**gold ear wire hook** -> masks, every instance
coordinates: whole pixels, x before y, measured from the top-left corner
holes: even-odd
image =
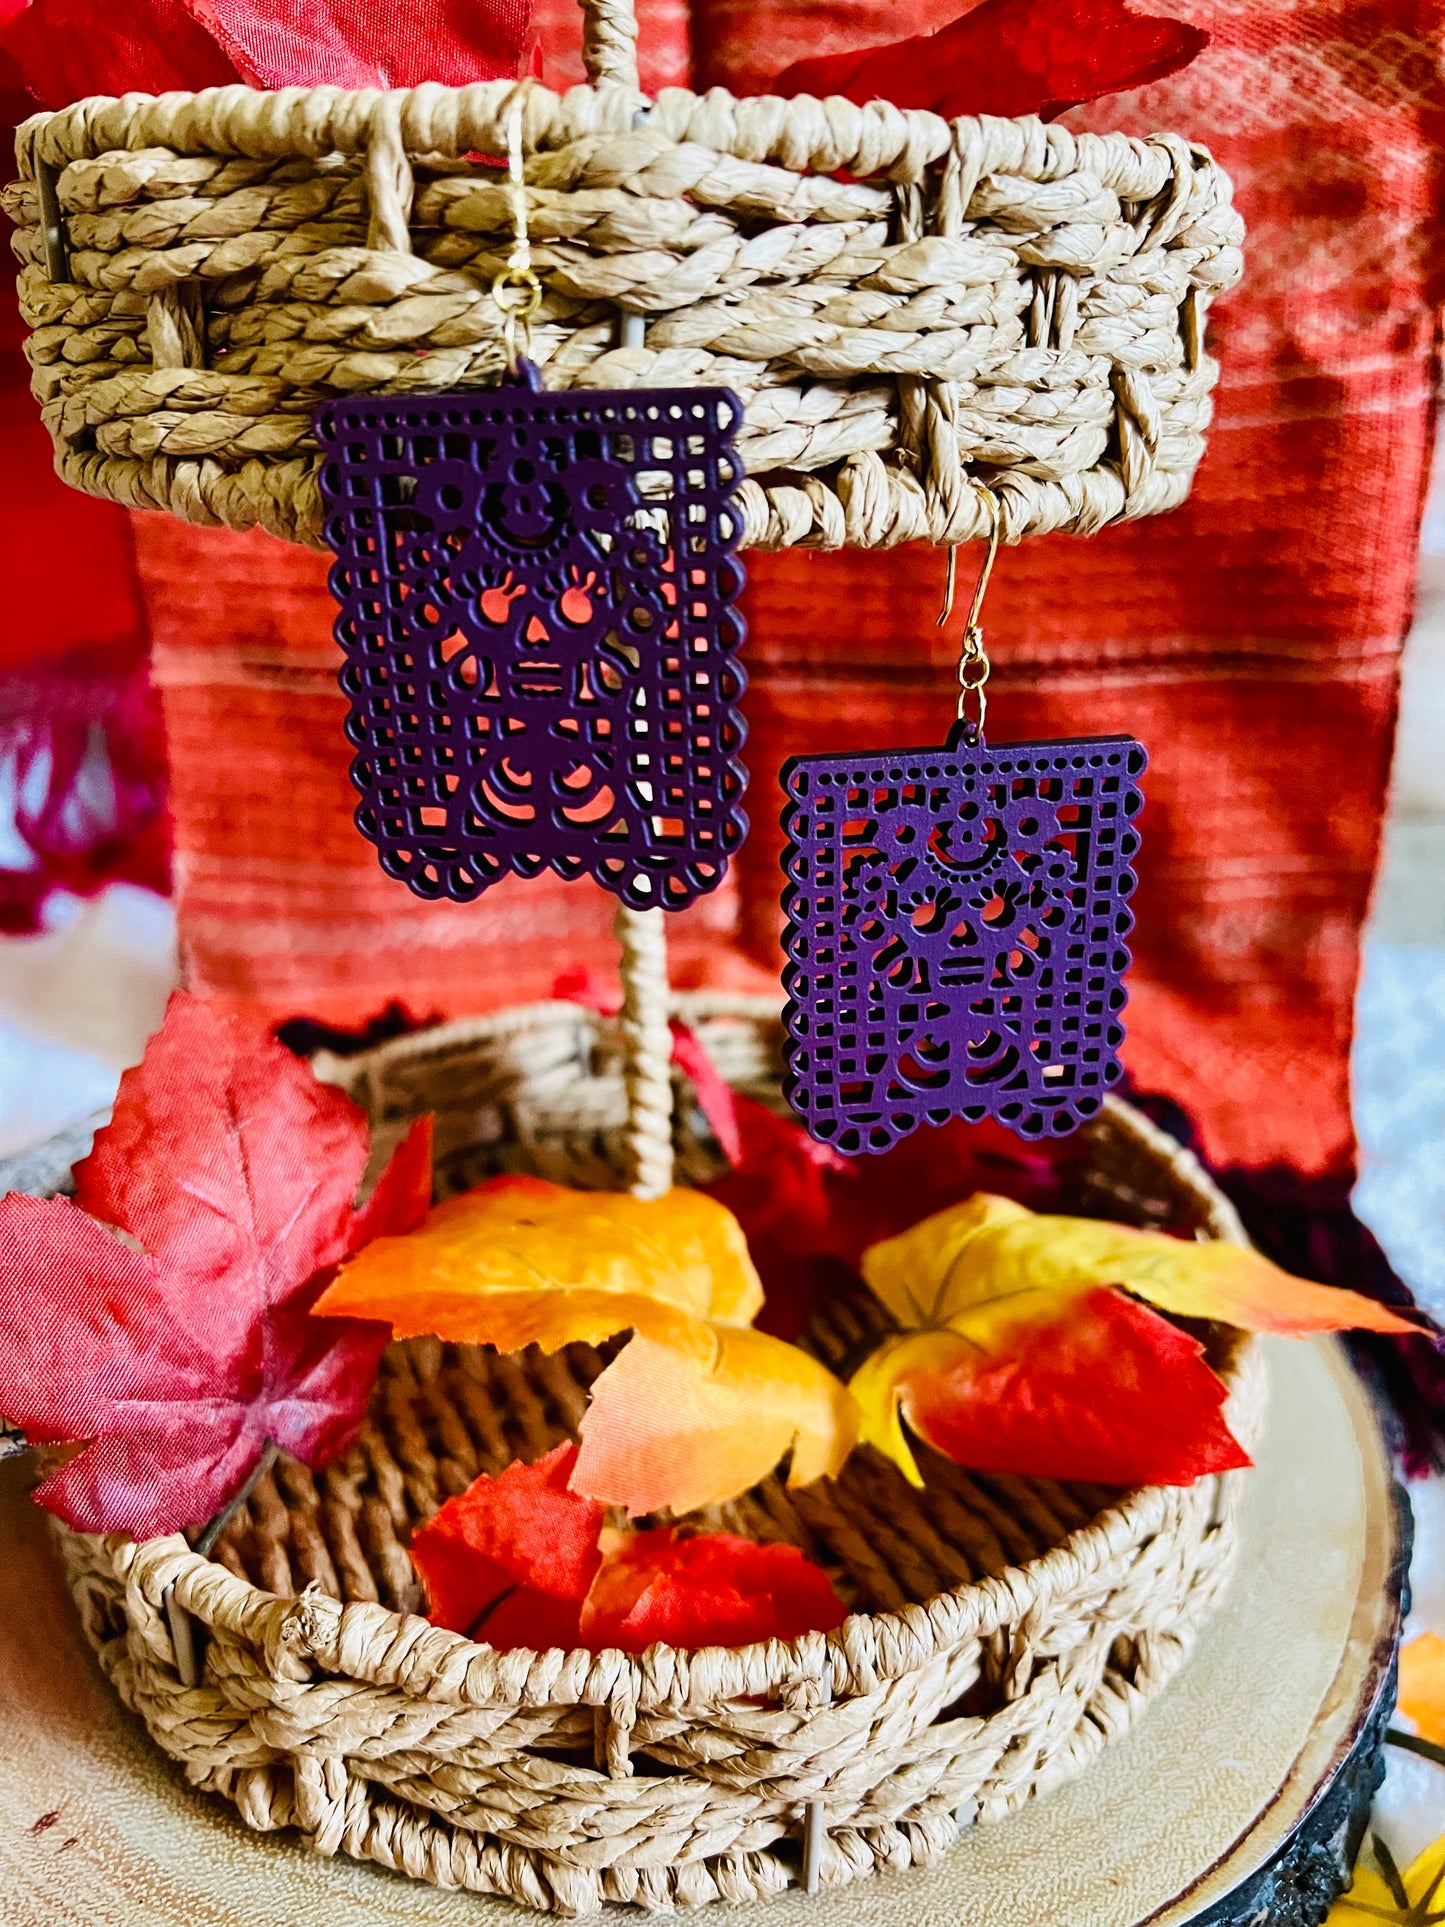
[[[999,502],[993,491],[976,483],[979,493],[989,506],[990,528],[988,549],[974,591],[964,631],[957,668],[959,688],[956,722],[963,727],[964,739],[971,744],[981,741],[987,708],[985,687],[990,671],[979,617],[994,565],[1002,530],[1002,518]],[[942,628],[951,617],[955,599],[957,571],[957,545],[948,550],[944,603],[936,624]],[[976,714],[968,715],[970,693],[976,698]]]
[[[537,312],[542,300],[542,286],[532,267],[526,203],[523,134],[523,121],[526,80],[515,93],[508,114],[508,186],[513,218],[514,242],[505,267],[493,278],[492,297],[503,316],[503,339],[509,371],[515,376],[519,370],[518,331],[520,326],[522,353],[531,358],[531,317]]]

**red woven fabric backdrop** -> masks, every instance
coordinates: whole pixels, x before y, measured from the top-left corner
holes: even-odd
[[[1045,538],[1004,556],[989,601],[993,737],[1129,730],[1151,747],[1127,1061],[1136,1082],[1187,1102],[1215,1161],[1337,1171],[1352,1155],[1346,1068],[1360,931],[1376,859],[1394,724],[1397,652],[1410,618],[1419,512],[1431,443],[1441,262],[1442,8],[1432,0],[1336,4],[1190,0],[1172,8],[1215,36],[1205,55],[1173,80],[1070,116],[1069,125],[1178,128],[1206,142],[1233,175],[1248,228],[1245,287],[1216,310],[1211,341],[1223,364],[1215,430],[1190,503],[1176,514],[1090,539]],[[761,957],[774,941],[778,835],[756,789],[789,751],[933,740],[950,711],[948,652],[933,629],[942,570],[938,559],[915,553],[893,557],[755,557],[750,573],[753,835],[739,866],[746,946]],[[698,48],[702,80],[761,81],[760,61],[880,35],[879,6],[723,0]],[[929,0],[930,26],[953,11]]]
[[[1410,617],[1417,524],[1433,424],[1445,121],[1441,0],[1190,0],[1173,8],[1216,36],[1207,54],[1177,79],[1072,117],[1074,123],[1188,130],[1230,167],[1250,229],[1246,286],[1215,314],[1212,341],[1224,364],[1215,432],[1190,505],[1174,515],[1091,539],[1043,538],[1004,555],[988,610],[994,736],[1130,730],[1152,749],[1127,1062],[1140,1086],[1172,1092],[1195,1111],[1216,1161],[1338,1173],[1350,1162],[1347,1055],[1359,936],[1377,852],[1393,727],[1398,649]],[[421,905],[383,877],[353,831],[322,563],[261,538],[237,539],[142,519],[138,537],[171,741],[183,940],[193,983],[275,1012],[357,1024],[398,995],[418,1015],[474,1009],[542,992],[568,962],[605,963],[610,906],[585,885],[503,885],[471,909]],[[932,627],[942,580],[941,557],[910,553],[751,558],[750,837],[731,888],[676,923],[683,973],[766,974],[777,966],[777,766],[788,752],[936,740],[950,716],[951,652]],[[842,0],[700,0],[690,16],[698,80],[757,85],[798,54],[891,37],[897,9]],[[642,5],[652,82],[677,77],[688,50],[677,0]],[[951,17],[953,0],[932,0],[909,15],[913,32]],[[560,72],[561,10],[541,23],[551,71]]]

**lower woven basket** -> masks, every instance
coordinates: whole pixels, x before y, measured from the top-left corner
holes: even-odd
[[[117,1691],[198,1788],[225,1795],[254,1829],[296,1828],[319,1853],[345,1852],[422,1879],[576,1916],[615,1900],[655,1908],[776,1895],[811,1873],[827,1885],[928,1860],[954,1844],[962,1827],[1002,1817],[1084,1767],[1176,1673],[1230,1578],[1242,1474],[1122,1494],[1079,1485],[970,1474],[925,1451],[921,1493],[870,1451],[856,1452],[839,1481],[791,1492],[775,1477],[706,1520],[753,1537],[793,1541],[823,1565],[854,1612],[837,1632],[737,1649],[499,1652],[428,1624],[406,1549],[412,1530],[476,1476],[548,1449],[575,1427],[600,1359],[585,1348],[517,1357],[417,1340],[389,1351],[360,1442],[319,1476],[282,1459],[205,1559],[178,1536],[143,1543],[58,1533],[86,1632]],[[429,1033],[317,1069],[368,1105],[380,1158],[417,1113],[437,1113],[438,1187],[445,1194],[507,1169],[595,1187],[619,1182],[625,1102],[617,1027],[572,1004],[544,1004]],[[1192,1235],[1240,1239],[1236,1217],[1194,1160],[1127,1106],[1111,1099],[1082,1134],[1068,1207]],[[777,1102],[782,1034],[776,1013],[751,1001],[675,998],[732,1084]],[[1248,1444],[1263,1414],[1263,1370],[1248,1346],[1230,1351],[1222,1337],[1216,1360],[1231,1384],[1233,1429]],[[831,1304],[810,1340],[836,1364],[883,1315],[864,1295]],[[706,1179],[719,1160],[687,1085],[677,1087],[678,1179]]]

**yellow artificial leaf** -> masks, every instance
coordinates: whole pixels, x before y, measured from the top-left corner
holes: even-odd
[[[1226,1323],[1248,1331],[1291,1334],[1361,1328],[1379,1332],[1419,1333],[1421,1324],[1355,1292],[1296,1279],[1249,1248],[1215,1241],[1191,1242],[1103,1221],[1032,1213],[1023,1205],[981,1193],[871,1247],[863,1256],[862,1269],[869,1286],[905,1327],[946,1326],[957,1330],[959,1315],[1014,1321],[1034,1304],[1102,1285],[1120,1287],[1169,1314]]]
[[[1333,1904],[1324,1927],[1381,1927],[1437,1927],[1445,1918],[1445,1834],[1421,1853],[1404,1874],[1395,1873],[1392,1863],[1383,1863],[1389,1871],[1380,1872],[1360,1858],[1350,1890]],[[1377,1836],[1373,1844],[1378,1859],[1380,1843]]]
[[[859,1413],[859,1439],[893,1461],[915,1488],[925,1484],[902,1421],[910,1383],[927,1373],[945,1380],[970,1347],[968,1339],[945,1330],[928,1330],[889,1337],[863,1362],[848,1384]]]
[[[594,1383],[589,1408],[581,1422],[581,1449],[572,1488],[602,1502],[625,1506],[634,1516],[666,1507],[680,1513],[733,1498],[766,1476],[791,1449],[790,1485],[803,1485],[840,1470],[857,1437],[857,1412],[847,1389],[814,1358],[782,1340],[755,1331],[714,1327],[711,1357],[636,1335]]]
[[[1435,1632],[1427,1632],[1413,1639],[1401,1649],[1399,1659],[1399,1708],[1413,1723],[1420,1737],[1440,1746],[1445,1746],[1445,1639]]]
[[[762,1290],[741,1229],[727,1208],[697,1191],[679,1188],[652,1202],[617,1193],[581,1192],[526,1176],[499,1177],[434,1208],[420,1228],[403,1237],[378,1238],[346,1264],[313,1308],[319,1315],[344,1315],[389,1322],[398,1337],[426,1334],[513,1351],[533,1343],[552,1351],[571,1341],[597,1342],[631,1327],[678,1349],[713,1353],[705,1321],[746,1327],[762,1304]]]

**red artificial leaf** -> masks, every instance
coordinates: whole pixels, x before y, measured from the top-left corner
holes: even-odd
[[[810,1631],[833,1631],[848,1615],[822,1570],[791,1545],[760,1544],[722,1532],[685,1536],[674,1527],[631,1533],[604,1533],[605,1556],[581,1611],[581,1638],[593,1651],[611,1647],[638,1654],[657,1642],[683,1648],[741,1645],[768,1639],[793,1640]]]
[[[678,1018],[670,1020],[672,1038],[671,1060],[692,1083],[699,1107],[729,1163],[737,1165],[745,1154],[736,1106],[740,1101],[718,1071],[699,1036]],[[592,969],[573,967],[555,977],[551,995],[560,1000],[577,1003],[606,1016],[616,1016],[623,1006],[619,988]]]
[[[530,0],[417,0],[405,6],[385,5],[381,0],[312,0],[303,8],[293,0],[116,0],[103,10],[83,0],[0,0],[0,47],[18,66],[29,89],[43,106],[57,108],[89,95],[198,90],[245,81],[255,86],[411,87],[427,80],[455,85],[519,75],[530,36]]]
[[[430,80],[452,86],[520,75],[530,27],[530,0],[412,0],[401,6],[382,0],[311,0],[302,8],[293,0],[185,0],[185,5],[253,85],[265,88],[330,85],[345,88],[408,88]]]
[[[767,1296],[756,1327],[775,1336],[793,1339],[805,1328],[816,1307],[848,1273],[855,1273],[865,1248],[980,1190],[1006,1194],[1039,1209],[1054,1206],[1061,1196],[1061,1173],[1081,1152],[1068,1144],[1026,1145],[1002,1125],[952,1123],[919,1129],[882,1156],[852,1160],[811,1139],[801,1126],[748,1096],[733,1094],[742,1151],[730,1170],[704,1188],[738,1218]]]
[[[717,1142],[731,1164],[739,1163],[743,1150],[736,1095],[721,1075],[698,1035],[678,1019],[671,1020],[672,1045],[671,1060],[691,1082],[699,1106]]]
[[[495,1478],[481,1476],[412,1537],[412,1560],[426,1588],[431,1621],[504,1650],[578,1645],[638,1652],[659,1641],[685,1647],[795,1638],[809,1630],[833,1630],[847,1614],[822,1571],[791,1546],[761,1545],[726,1534],[683,1535],[671,1527],[630,1534],[603,1530],[604,1509],[571,1489],[578,1449],[566,1442],[532,1465],[513,1464]]]
[[[155,1535],[207,1518],[234,1495],[270,1440],[313,1467],[337,1455],[355,1435],[389,1333],[383,1324],[310,1315],[329,1272],[366,1238],[416,1222],[426,1127],[417,1128],[361,1214],[352,1202],[368,1158],[365,1114],[262,1031],[178,992],[141,1065],[123,1077],[112,1121],[76,1172],[77,1204],[12,1196],[0,1201],[0,1411],[35,1444],[86,1442],[86,1448],[40,1487],[39,1500],[77,1529]]]
[[[569,1650],[587,1645],[580,1629],[580,1600],[563,1599],[533,1588],[519,1587],[499,1598],[490,1610],[480,1615],[469,1631],[474,1640],[487,1643],[499,1651],[517,1650],[542,1650],[558,1647]]]
[[[26,88],[43,108],[58,109],[86,96],[189,91],[237,83],[241,75],[228,57],[179,0],[112,0],[102,9],[89,0],[0,0],[0,47],[20,69]]]
[[[756,1099],[734,1093],[734,1119],[740,1146],[729,1170],[704,1188],[735,1215],[742,1227],[766,1294],[757,1327],[777,1337],[794,1338],[806,1327],[838,1255],[834,1175],[848,1176],[850,1165],[837,1152],[812,1140],[796,1122],[778,1115]]]
[[[530,1466],[515,1462],[495,1477],[481,1476],[413,1536],[410,1556],[426,1588],[430,1618],[437,1624],[500,1645],[577,1644],[578,1611],[600,1562],[597,1539],[605,1516],[604,1507],[569,1489],[578,1449],[566,1442]],[[532,1611],[541,1611],[542,1619],[528,1619]]]
[[[1227,1388],[1205,1362],[1203,1344],[1165,1318],[1107,1286],[1010,1317],[1009,1307],[989,1308],[967,1333],[933,1328],[887,1340],[850,1383],[864,1418],[864,1436],[918,1478],[898,1421],[900,1411],[916,1434],[957,1463],[975,1470],[1109,1485],[1180,1484],[1251,1463],[1224,1421]]]
[[[853,52],[807,59],[787,68],[772,90],[783,97],[840,95],[861,104],[880,98],[900,107],[929,109],[946,118],[979,114],[1054,118],[1072,106],[1160,79],[1185,67],[1208,43],[1208,34],[1182,21],[1132,12],[1121,0],[983,0],[939,32]]]
[[[368,1201],[355,1213],[345,1255],[349,1257],[376,1237],[403,1234],[418,1228],[429,1214],[432,1197],[434,1134],[434,1117],[428,1114],[416,1120],[384,1168]]]

